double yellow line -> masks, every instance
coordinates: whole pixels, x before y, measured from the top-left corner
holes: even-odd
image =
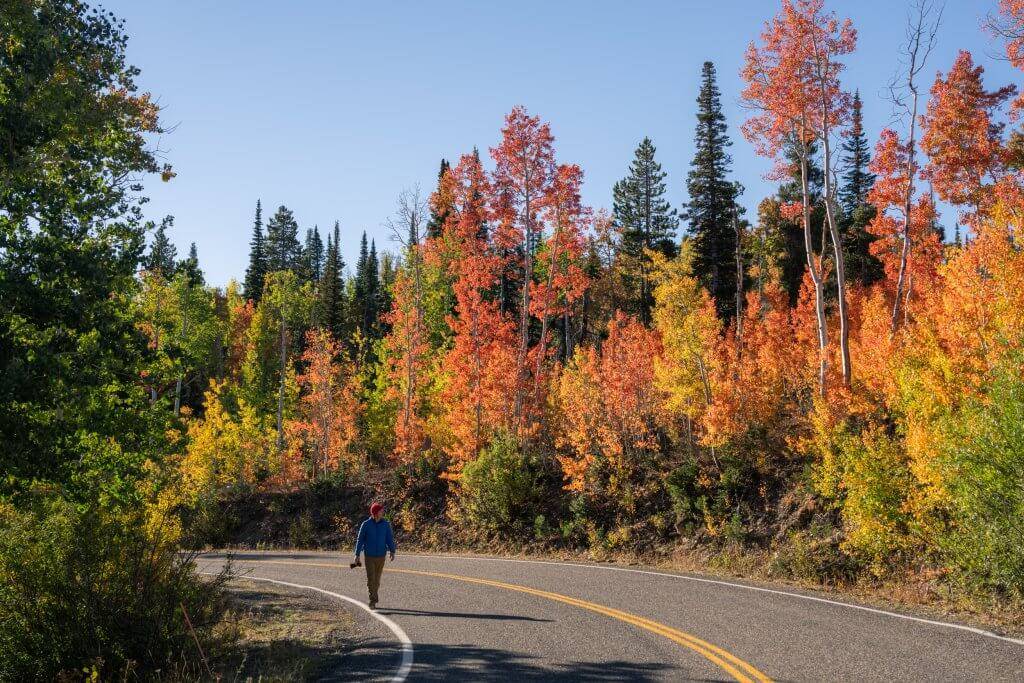
[[[771,683],[771,679],[751,665],[719,647],[700,638],[658,622],[612,608],[560,594],[519,585],[479,578],[436,572],[388,568],[387,572],[434,577],[494,587],[528,594],[573,606],[610,617],[664,637],[699,654],[725,671],[740,683]],[[278,560],[240,560],[262,564],[284,564],[339,568],[338,564]]]

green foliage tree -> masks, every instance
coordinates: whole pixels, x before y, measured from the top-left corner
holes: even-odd
[[[263,232],[262,221],[262,209],[260,199],[257,202],[252,237],[250,243],[250,260],[245,275],[243,287],[245,297],[258,302],[262,295],[263,284],[267,271],[267,248]]]
[[[333,235],[328,235],[326,253],[322,274],[317,289],[317,316],[319,324],[329,331],[337,339],[343,339],[345,334],[346,320],[346,306],[345,285],[343,276],[344,266],[339,247],[340,235],[339,223],[335,222]]]
[[[688,202],[685,214],[694,249],[693,270],[700,281],[714,297],[717,311],[722,318],[729,319],[735,312],[737,279],[736,266],[736,254],[737,242],[735,224],[739,211],[737,206],[738,186],[728,180],[731,158],[726,150],[731,145],[721,104],[714,63],[705,61],[702,69],[701,86],[697,101],[698,107],[695,140],[696,150],[687,179]]]
[[[136,288],[145,234],[135,178],[161,171],[145,137],[160,132],[157,106],[134,84],[138,71],[125,61],[126,38],[118,21],[106,12],[95,11],[80,3],[43,1],[6,3],[0,15],[0,140],[0,275],[0,467],[6,475],[4,489],[31,479],[69,481],[89,463],[110,470],[109,486],[136,478],[161,439],[138,378],[148,351],[126,305]],[[84,455],[106,439],[118,443],[117,457],[96,462]],[[165,179],[174,174],[165,166]]]
[[[298,237],[298,225],[291,210],[281,205],[267,223],[266,248],[267,273],[284,270],[299,270],[301,254],[301,247]]]
[[[191,286],[201,286],[205,284],[205,278],[199,263],[197,248],[195,242],[191,242],[189,252],[187,258],[179,262],[176,269],[178,273],[183,273]]]
[[[675,232],[678,222],[676,213],[664,197],[666,190],[665,179],[667,175],[655,159],[656,149],[650,139],[645,137],[638,146],[627,177],[617,182],[613,188],[613,220],[621,235],[620,251],[625,256],[621,264],[625,272],[628,289],[637,292],[625,302],[630,312],[639,315],[645,323],[649,322],[652,303],[649,257],[644,250],[653,250],[670,256],[676,253]]]
[[[851,280],[869,286],[883,277],[882,265],[870,252],[870,245],[874,238],[866,229],[875,216],[876,208],[868,202],[868,194],[875,181],[875,175],[868,170],[871,158],[869,147],[863,126],[862,102],[858,90],[853,97],[851,123],[848,135],[843,145],[842,161],[847,170],[843,175],[843,184],[839,194],[842,213],[841,229],[847,273]]]
[[[177,268],[177,252],[176,248],[167,235],[167,229],[174,226],[174,216],[167,216],[162,219],[160,225],[155,230],[149,252],[143,259],[142,267],[148,271],[159,274],[166,278],[172,278]]]

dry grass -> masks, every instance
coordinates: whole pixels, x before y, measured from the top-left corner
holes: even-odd
[[[289,588],[238,578],[231,581],[227,587],[230,609],[221,626],[226,639],[234,641],[234,645],[215,667],[222,681],[260,681],[265,682],[315,680],[328,675],[338,669],[356,634],[355,620],[341,606],[320,596],[310,595]]]

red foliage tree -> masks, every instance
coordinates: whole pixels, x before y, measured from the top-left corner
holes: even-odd
[[[987,214],[995,200],[990,187],[1004,178],[1006,172],[1006,154],[1002,140],[1003,124],[996,119],[997,110],[1016,93],[1016,87],[1007,86],[994,91],[986,91],[982,83],[983,67],[975,65],[969,51],[961,51],[945,79],[939,74],[932,88],[926,114],[922,119],[922,149],[929,158],[923,174],[933,185],[940,198],[959,206],[971,207],[967,217],[971,221]]]
[[[850,381],[845,269],[838,223],[834,183],[833,136],[848,118],[851,97],[840,88],[839,76],[844,66],[838,60],[855,49],[856,33],[849,20],[840,21],[835,14],[825,13],[823,0],[783,0],[781,12],[764,26],[760,47],[752,43],[748,48],[742,75],[747,84],[743,92],[743,101],[757,112],[744,123],[743,133],[763,155],[782,160],[781,153],[788,144],[798,153],[803,200],[798,205],[786,208],[788,217],[800,216],[803,224],[809,272],[814,286],[819,348],[819,390],[824,395],[828,366],[828,339],[822,266],[815,257],[812,245],[811,204],[808,176],[809,148],[816,140],[822,144],[826,217],[833,245],[840,321],[840,351],[844,382]]]
[[[475,156],[464,155],[459,164],[442,179],[441,190],[448,199],[450,210],[444,227],[443,238],[453,257],[447,260],[456,300],[455,312],[447,319],[453,335],[453,344],[442,363],[448,380],[442,396],[452,440],[449,452],[459,463],[475,458],[498,428],[512,428],[508,407],[513,403],[516,384],[509,381],[516,373],[516,343],[514,323],[501,312],[499,304],[491,295],[503,266],[503,260],[488,241],[485,226],[487,210],[484,200],[489,191],[488,182]]]

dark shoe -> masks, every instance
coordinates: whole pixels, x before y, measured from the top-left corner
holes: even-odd
[[[377,603],[375,601],[371,601],[370,603],[369,601],[369,609],[371,610],[375,610],[376,608]]]

